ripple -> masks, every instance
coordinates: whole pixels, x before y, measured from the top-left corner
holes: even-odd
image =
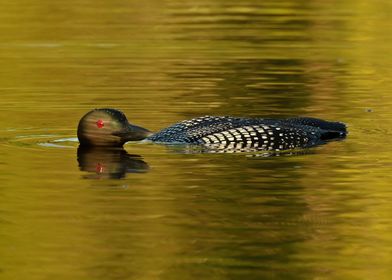
[[[74,143],[79,143],[77,138],[75,137],[71,138],[66,138],[56,139],[48,142],[44,142],[36,143],[40,146],[44,147],[59,148],[74,148]],[[71,147],[70,145],[71,143]]]
[[[72,137],[68,138],[64,138],[51,141],[53,142],[60,143],[66,142],[70,142],[77,143],[79,142],[77,137]]]
[[[75,143],[78,144],[78,139],[69,134],[69,130],[62,130],[54,129],[53,133],[51,132],[48,133],[46,128],[45,130],[32,128],[11,128],[3,131],[4,136],[0,139],[0,143],[7,146],[30,147],[38,146],[43,147],[70,148],[75,148]]]

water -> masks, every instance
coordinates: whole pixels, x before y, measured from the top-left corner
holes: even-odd
[[[391,160],[390,136],[392,132],[391,64],[390,1],[231,1],[103,1],[65,1],[4,1],[0,13],[0,219],[0,279],[362,279],[390,279],[392,263]],[[152,130],[158,130],[180,120],[207,114],[258,117],[310,116],[346,122],[349,128],[348,139],[303,151],[282,153],[268,157],[262,154],[210,154],[188,153],[183,148],[130,142],[123,151],[77,150],[76,127],[80,117],[95,107],[112,107],[122,109],[132,122]]]

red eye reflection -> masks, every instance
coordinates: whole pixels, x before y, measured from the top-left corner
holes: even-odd
[[[104,167],[101,163],[97,163],[96,168],[96,173],[99,174],[104,172]]]
[[[103,119],[102,121],[101,119],[97,121],[96,124],[98,128],[103,128],[104,126],[104,124]]]

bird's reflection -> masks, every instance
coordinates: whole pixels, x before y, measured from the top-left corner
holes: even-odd
[[[141,156],[128,154],[123,148],[108,148],[86,147],[78,146],[77,157],[80,170],[91,173],[83,178],[92,179],[101,179],[105,178],[112,179],[120,179],[125,177],[127,173],[138,173],[147,172],[149,168],[148,164],[144,162]]]

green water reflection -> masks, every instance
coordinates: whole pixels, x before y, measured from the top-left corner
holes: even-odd
[[[89,1],[42,1],[3,1],[0,11],[0,206],[0,278],[9,279],[389,279],[392,272],[391,157],[389,138],[392,123],[391,72],[392,60],[388,54],[392,46],[389,18],[392,8],[390,1],[206,1]],[[94,107],[114,107],[123,110],[131,121],[152,130],[157,130],[181,120],[206,114],[264,117],[310,116],[347,122],[350,134],[345,141],[335,142],[298,153],[266,157],[250,154],[188,154],[172,148],[158,145],[133,143],[114,153],[93,150],[80,152],[73,139],[79,118]]]

